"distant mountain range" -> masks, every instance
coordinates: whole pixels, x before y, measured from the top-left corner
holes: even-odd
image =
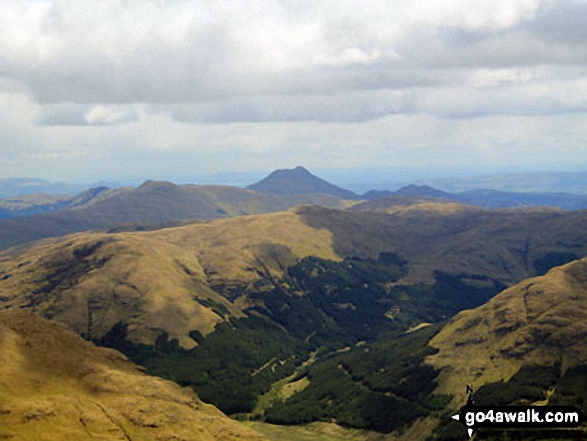
[[[303,167],[291,169],[279,170],[245,189],[228,186],[178,185],[160,181],[147,181],[137,188],[125,187],[112,189],[104,187],[89,189],[75,196],[38,194],[0,200],[0,249],[34,240],[94,229],[106,228],[145,229],[185,221],[202,220],[279,211],[299,205],[316,205],[339,208],[352,207],[352,211],[394,211],[409,206],[413,209],[423,209],[422,203],[426,202],[426,209],[460,210],[467,207],[496,208],[524,208],[542,206],[556,207],[568,210],[587,209],[587,196],[561,193],[516,193],[491,190],[475,190],[459,193],[449,193],[427,186],[410,185],[395,191],[370,191],[361,196],[332,184],[314,175]]]
[[[484,208],[515,208],[545,206],[556,207],[569,210],[587,209],[587,195],[560,193],[534,193],[512,192],[484,189],[472,190],[456,193],[451,193],[436,189],[426,185],[410,185],[393,192],[389,191],[371,191],[364,194],[364,199],[374,200],[392,196],[431,197],[464,204],[473,205]]]
[[[52,211],[32,216],[24,216],[7,219],[0,219],[0,249],[34,240],[65,235],[76,232],[113,227],[131,229],[146,229],[170,223],[194,220],[206,220],[243,215],[281,211],[299,205],[317,205],[342,208],[346,205],[340,198],[327,194],[310,194],[272,195],[241,188],[226,186],[216,186],[176,185],[168,182],[148,181],[138,188],[126,187],[114,189],[99,188],[86,191],[72,198],[60,201],[60,207]]]
[[[476,189],[485,188],[508,192],[539,193],[555,192],[556,193],[587,194],[587,172],[577,172],[537,171],[535,172],[501,173],[495,173],[488,175],[445,178],[419,180],[423,183],[455,193]]]

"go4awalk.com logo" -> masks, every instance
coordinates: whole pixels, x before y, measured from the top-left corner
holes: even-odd
[[[476,429],[480,428],[503,429],[563,429],[579,427],[584,420],[581,410],[574,406],[476,406],[472,399],[472,392],[468,387],[469,397],[467,404],[456,414],[451,417],[466,426],[470,438]]]

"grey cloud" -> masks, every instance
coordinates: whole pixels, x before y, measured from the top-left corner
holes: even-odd
[[[403,57],[404,67],[416,66],[433,70],[438,67],[449,68],[493,68],[523,66],[558,65],[587,65],[587,2],[570,1],[542,1],[533,18],[523,20],[511,27],[500,29],[469,29],[457,26],[443,26],[436,28],[422,27],[404,37],[395,50]]]
[[[44,126],[66,125],[73,126],[85,126],[114,125],[138,121],[138,114],[134,106],[105,105],[86,105],[67,103],[60,103],[62,104],[47,105],[43,107],[37,118],[37,125]]]
[[[572,47],[550,44],[542,39],[537,39],[528,29],[520,28],[497,32],[472,32],[457,28],[445,28],[436,33],[424,31],[418,34],[413,34],[404,40],[398,48],[398,52],[404,56],[405,68],[416,67],[433,70],[439,68],[449,69],[464,68],[493,68],[516,67],[551,65],[587,65],[587,44],[577,47]]]
[[[567,1],[556,3],[546,3],[539,9],[534,20],[523,24],[523,26],[546,42],[558,45],[583,46],[587,45],[587,3],[578,1],[568,0]]]
[[[587,111],[587,85],[583,85],[583,90],[579,90],[574,83],[552,85],[546,89],[540,83],[497,89],[488,88],[484,89],[433,89],[419,95],[416,106],[420,112],[426,113],[445,118],[460,118],[483,117],[498,115],[517,115],[521,116],[542,115],[551,115],[581,113]]]
[[[169,112],[174,120],[182,122],[225,123],[237,122],[304,121],[333,122],[362,122],[379,118],[390,114],[410,112],[412,108],[410,95],[399,91],[372,91],[368,92],[324,96],[306,95],[272,96],[254,97],[237,97],[226,100],[189,105],[179,105],[156,108],[155,111]]]
[[[154,37],[131,47],[121,46],[113,53],[71,42],[66,51],[58,52],[55,57],[33,62],[0,56],[0,75],[25,83],[37,101],[46,104],[38,121],[41,125],[70,124],[113,124],[106,116],[87,122],[88,106],[98,103],[111,106],[138,103],[150,103],[169,112],[174,120],[221,123],[239,121],[366,121],[394,113],[411,113],[419,111],[417,103],[428,103],[449,88],[461,88],[461,95],[469,96],[467,80],[474,69],[487,69],[550,65],[564,73],[567,65],[587,66],[587,50],[586,3],[570,2],[545,3],[533,19],[521,22],[509,28],[471,30],[456,26],[410,28],[402,39],[391,48],[366,21],[331,22],[323,16],[324,45],[339,50],[357,45],[367,53],[381,46],[383,55],[370,64],[344,64],[338,67],[309,61],[306,65],[267,66],[256,70],[254,60],[259,54],[241,42],[229,24],[219,20],[188,32],[181,41],[162,40]],[[461,113],[466,116],[473,108],[476,115],[504,111],[517,106],[509,100],[509,90],[482,92],[483,104],[469,102]],[[552,103],[557,109],[537,105],[522,93],[518,113],[525,107],[551,111],[567,111],[572,106],[556,100]],[[136,112],[126,114],[120,110],[120,122],[136,121]],[[544,81],[545,86],[559,75],[553,71]],[[426,104],[424,111],[436,114],[433,105]],[[288,47],[278,47],[287,53]]]
[[[301,70],[295,69],[283,72],[260,72],[244,71],[226,61],[199,58],[196,53],[192,54],[168,48],[167,52],[162,48],[146,47],[125,56],[123,61],[116,63],[101,53],[85,54],[69,54],[49,64],[32,69],[22,67],[14,68],[14,74],[24,71],[30,88],[40,103],[58,103],[62,101],[81,103],[111,103],[118,104],[144,102],[159,103],[195,102],[226,99],[238,96],[310,94],[322,95],[344,93],[354,91],[385,89],[403,89],[415,87],[453,84],[461,78],[453,72],[449,74],[440,70],[433,71],[421,68],[404,68],[395,61],[390,61],[373,66],[351,66],[343,68],[324,67]]]
[[[500,114],[511,115],[551,115],[587,112],[587,81],[573,76],[577,72],[571,69],[566,81],[553,81],[548,70],[533,72],[537,79],[525,72],[496,71],[488,70],[486,79],[478,79],[483,84],[412,88],[408,90],[375,90],[334,95],[304,95],[245,97],[237,97],[224,100],[193,104],[154,106],[152,111],[170,114],[174,121],[185,122],[214,123],[291,121],[344,122],[365,122],[393,114],[426,114],[441,118],[457,118],[486,117]],[[548,76],[540,80],[541,75]]]

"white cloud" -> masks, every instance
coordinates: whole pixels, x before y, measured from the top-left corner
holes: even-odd
[[[61,103],[59,104],[50,104],[42,106],[37,117],[37,123],[42,126],[57,126],[112,125],[138,121],[138,113],[133,105],[87,105],[71,103]]]
[[[341,162],[359,161],[355,148],[368,153],[360,161],[397,160],[450,160],[462,145],[455,133],[469,133],[470,151],[495,152],[477,157],[496,162],[502,149],[490,130],[481,130],[482,137],[469,132],[502,121],[506,128],[491,127],[508,139],[529,146],[531,124],[553,123],[547,139],[569,153],[584,140],[585,129],[579,124],[569,126],[559,115],[579,118],[587,112],[587,1],[555,0],[369,0],[365,1],[255,0],[248,1],[120,0],[87,1],[83,0],[5,0],[0,3],[0,94],[0,143],[35,154],[34,164],[55,155],[66,158],[64,164],[74,164],[81,157],[64,154],[70,150],[105,160],[144,151],[186,154],[198,158],[215,158],[234,152],[254,164],[262,164],[261,154],[292,161],[324,152],[349,155]],[[515,129],[518,122],[526,128],[525,135]],[[0,152],[0,163],[6,160],[7,148]],[[546,149],[537,156],[547,157]]]
[[[471,78],[473,86],[478,87],[495,87],[510,84],[526,83],[532,79],[532,74],[529,68],[520,69],[516,68],[517,69],[496,69],[492,70],[488,69],[480,69],[472,72],[472,78]]]
[[[137,121],[137,115],[134,108],[126,108],[107,106],[99,105],[93,107],[84,113],[84,120],[89,124],[101,125],[116,124],[124,122]]]

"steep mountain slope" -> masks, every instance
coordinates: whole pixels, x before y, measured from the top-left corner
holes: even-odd
[[[381,431],[396,431],[391,439],[420,440],[466,439],[464,428],[449,417],[467,401],[466,386],[471,384],[475,391],[475,403],[481,405],[551,404],[577,405],[587,409],[587,257],[549,271],[546,275],[525,280],[505,290],[480,307],[459,313],[444,326],[431,326],[372,342],[362,343],[314,361],[290,380],[291,386],[305,379],[304,388],[284,401],[276,403],[266,411],[266,419],[277,423],[295,424],[334,419],[355,427],[374,428]],[[515,439],[585,439],[586,426],[576,431],[556,434],[517,432]],[[512,439],[506,434],[496,432],[487,440]]]
[[[258,182],[249,186],[248,188],[257,191],[270,194],[279,195],[312,194],[329,194],[344,199],[361,199],[358,195],[348,190],[343,189],[332,184],[314,175],[304,168],[300,166],[293,169],[287,169],[277,170],[273,172],[265,178]]]
[[[98,193],[89,191],[79,195],[60,211],[19,218],[0,220],[0,249],[39,239],[112,226],[124,223],[134,223],[149,227],[158,224],[174,221],[199,219],[206,220],[240,215],[273,212],[304,204],[314,204],[335,207],[343,207],[344,203],[337,197],[323,194],[276,196],[228,186],[206,186],[186,185],[180,186],[165,182],[147,181],[137,189],[127,188],[104,190]]]
[[[98,348],[61,326],[23,311],[2,311],[0,315],[0,438],[20,440],[118,440],[122,439],[159,440],[260,440],[264,438],[246,427],[228,418],[212,406],[202,403],[193,393],[170,382],[146,375],[121,354],[109,349]]]
[[[128,323],[131,341],[153,344],[163,330],[187,349],[196,344],[188,335],[193,329],[207,335],[223,318],[209,306],[216,305],[235,317],[242,316],[240,309],[218,293],[228,295],[233,287],[239,288],[258,281],[281,276],[286,266],[308,255],[337,259],[337,255],[332,251],[330,234],[326,230],[319,231],[307,226],[292,212],[219,220],[209,224],[195,224],[152,232],[108,234],[104,233],[86,233],[46,241],[19,253],[10,250],[0,255],[0,303],[6,308],[29,308],[43,316],[61,321],[88,338],[100,338],[119,322]]]
[[[561,362],[563,370],[581,364],[587,364],[587,257],[550,270],[546,275],[525,280],[501,293],[485,304],[473,310],[463,311],[453,318],[429,343],[440,351],[429,358],[430,363],[443,371],[442,391],[458,394],[463,392],[463,384],[480,385],[501,380],[508,381],[523,365],[532,364],[547,365]]]

